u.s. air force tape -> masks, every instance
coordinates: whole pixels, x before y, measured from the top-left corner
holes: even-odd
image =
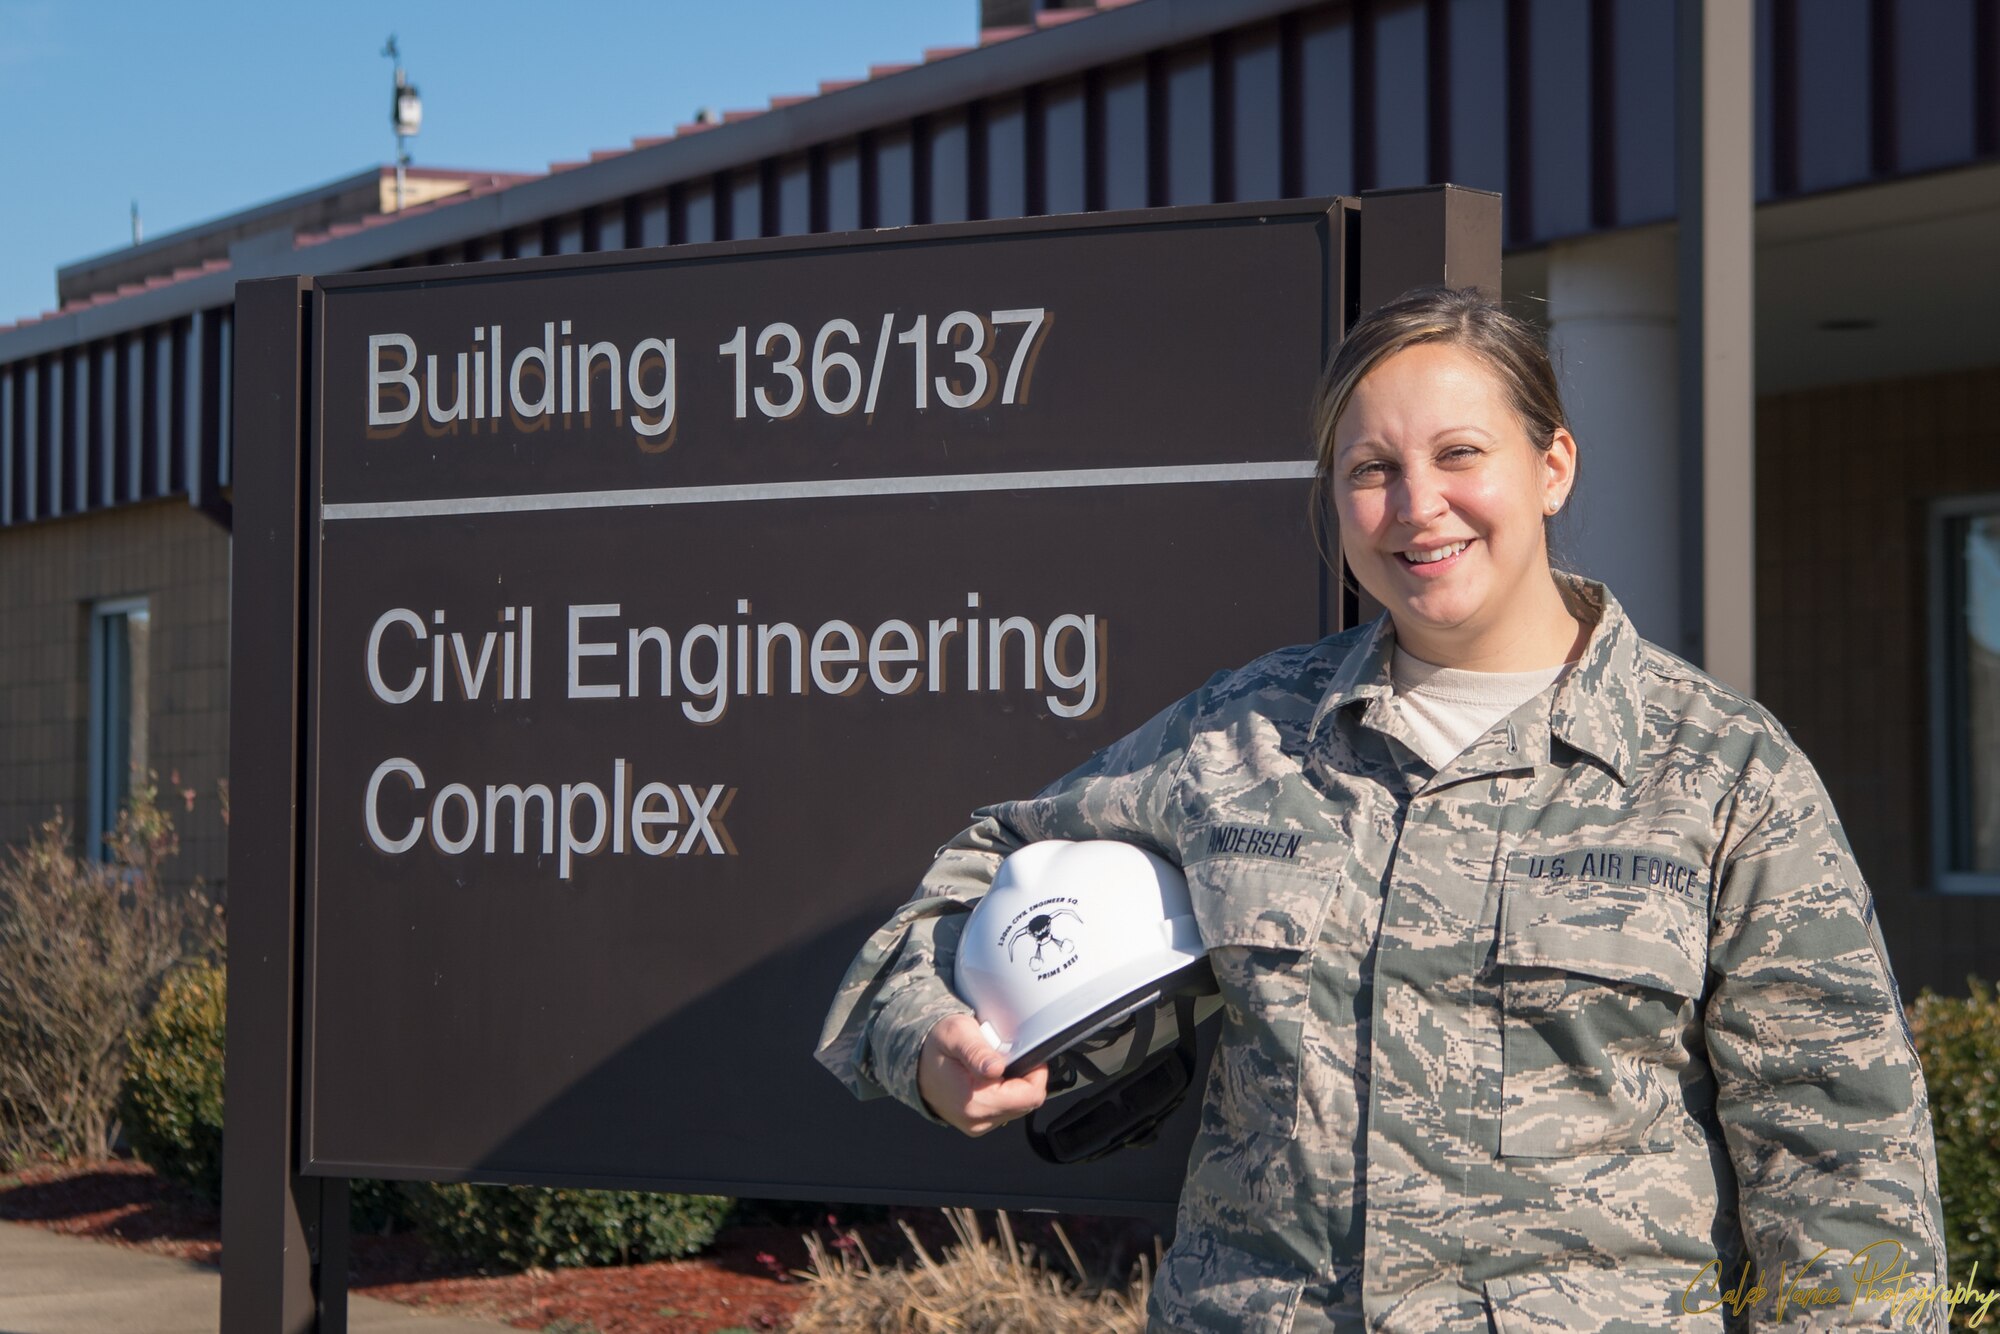
[[[1593,882],[1629,886],[1648,886],[1667,889],[1693,897],[1705,895],[1707,876],[1702,868],[1654,849],[1625,846],[1587,845],[1559,850],[1522,849],[1511,854],[1508,864],[1509,877],[1545,882]]]

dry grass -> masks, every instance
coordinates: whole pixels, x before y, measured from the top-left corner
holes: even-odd
[[[791,1327],[796,1334],[862,1330],[885,1334],[1139,1334],[1143,1329],[1153,1267],[1142,1258],[1129,1282],[1121,1290],[1093,1283],[1060,1225],[1052,1226],[1068,1263],[1068,1274],[1050,1267],[1039,1252],[1018,1242],[1005,1212],[997,1214],[997,1238],[984,1236],[973,1209],[945,1210],[957,1240],[940,1260],[930,1253],[907,1223],[899,1223],[914,1253],[914,1264],[885,1268],[877,1264],[858,1234],[851,1232],[830,1246],[815,1236],[807,1239],[811,1268],[800,1273],[816,1290]]]

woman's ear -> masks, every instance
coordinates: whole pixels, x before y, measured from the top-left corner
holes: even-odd
[[[1543,476],[1543,508],[1546,515],[1555,515],[1569,499],[1575,481],[1577,454],[1576,441],[1567,429],[1559,427],[1553,432],[1550,447],[1542,452]]]

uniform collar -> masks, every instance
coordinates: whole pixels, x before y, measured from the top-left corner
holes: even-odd
[[[1549,735],[1602,761],[1624,785],[1632,781],[1642,713],[1637,678],[1638,634],[1615,597],[1603,583],[1564,571],[1552,572],[1574,608],[1596,619],[1579,660],[1560,680],[1548,708]],[[1393,623],[1386,612],[1379,614],[1336,669],[1314,715],[1311,735],[1334,713],[1359,701],[1368,703],[1362,722],[1385,732],[1392,691],[1392,658],[1395,641]]]
[[[1597,611],[1597,621],[1574,668],[1559,682],[1550,711],[1551,735],[1605,763],[1625,786],[1634,781],[1643,713],[1638,675],[1639,635],[1620,605],[1604,583],[1559,571],[1557,580],[1575,600]]]

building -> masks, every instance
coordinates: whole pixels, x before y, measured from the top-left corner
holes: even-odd
[[[134,771],[155,771],[182,838],[178,875],[220,882],[226,862],[221,793],[227,750],[229,531],[229,300],[183,307],[178,298],[194,278],[227,273],[242,257],[309,233],[340,233],[383,223],[394,214],[395,172],[385,166],[65,267],[57,275],[60,311],[0,335],[40,334],[49,351],[8,354],[0,395],[0,737],[0,843],[21,843],[59,807],[89,847],[96,848],[126,797]],[[407,172],[406,205],[502,189],[523,177],[418,169]],[[48,344],[46,336],[89,312],[111,313],[116,332]],[[173,291],[167,313],[131,322],[134,304]]]
[[[60,311],[0,331],[0,842],[19,840],[58,803],[101,825],[132,757],[206,795],[225,755],[231,299],[237,280],[969,219],[1337,193],[1446,180],[1503,193],[1508,296],[1545,323],[1565,373],[1584,458],[1573,562],[1615,587],[1646,635],[1699,661],[1702,497],[1686,487],[1676,407],[1675,7],[1646,0],[1132,0],[1069,7],[1033,0],[987,0],[981,44],[737,113],[527,178],[447,173],[398,214],[382,208],[376,172],[63,270]],[[1754,593],[1755,689],[1820,765],[1873,887],[1905,986],[1958,987],[2000,925],[2000,773],[1993,663],[2000,646],[2000,325],[1983,317],[2000,291],[2000,12],[1987,0],[1755,0],[1756,381],[1754,555],[1739,573]],[[224,867],[213,801],[199,802],[187,825],[188,868],[214,879]]]

